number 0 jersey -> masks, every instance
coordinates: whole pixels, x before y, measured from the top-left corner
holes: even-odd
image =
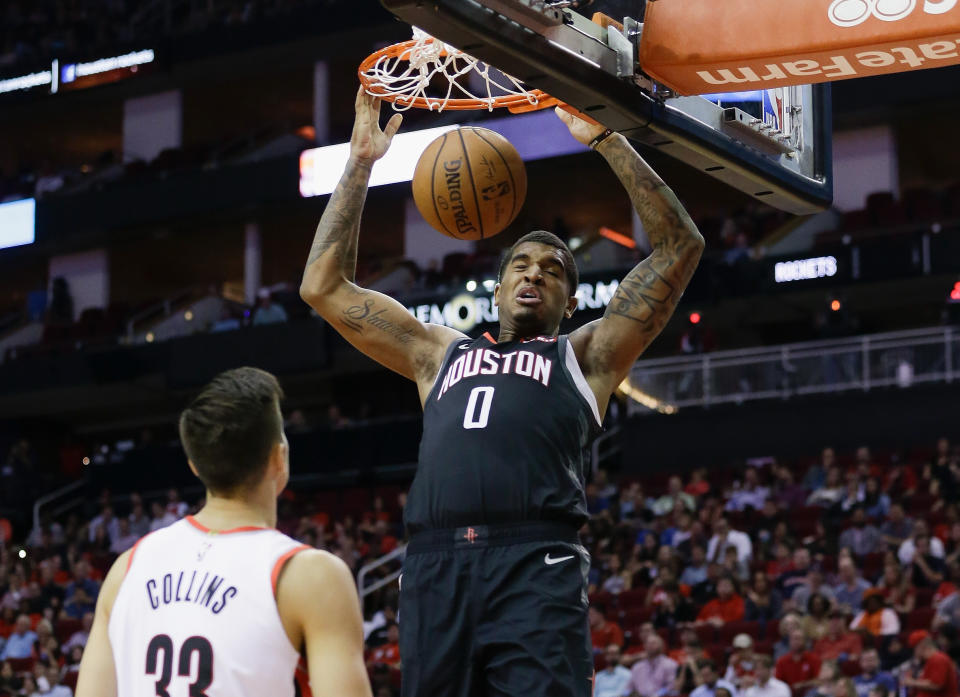
[[[107,630],[116,668],[118,695],[125,697],[185,696],[226,697],[294,697],[294,674],[300,657],[282,626],[275,598],[275,584],[285,561],[306,547],[273,529],[250,527],[214,533],[190,516],[144,537],[135,546],[112,610]]]
[[[497,344],[487,332],[476,340],[465,338],[454,342],[448,349],[434,385],[424,405],[423,430],[416,476],[410,491],[404,515],[409,532],[476,525],[549,520],[563,522],[579,527],[587,520],[584,486],[586,472],[584,450],[601,426],[596,398],[585,380],[567,336],[525,339]]]

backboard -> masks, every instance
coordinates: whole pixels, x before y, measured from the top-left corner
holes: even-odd
[[[398,18],[520,80],[567,103],[639,144],[664,152],[772,206],[800,215],[824,210],[832,200],[830,131],[831,131],[830,85],[820,84],[708,96],[680,96],[645,76],[638,62],[643,36],[642,17],[599,18],[594,21],[575,10],[576,0],[380,0]],[[642,16],[643,1],[618,4],[635,7]]]

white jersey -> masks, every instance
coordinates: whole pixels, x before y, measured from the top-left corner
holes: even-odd
[[[273,529],[249,527],[215,533],[189,517],[143,537],[134,547],[110,616],[108,633],[116,668],[118,695],[132,697],[295,697],[294,676],[299,658],[282,625],[275,598],[275,584],[284,563],[305,546]]]

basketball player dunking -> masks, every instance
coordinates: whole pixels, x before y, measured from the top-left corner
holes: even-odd
[[[273,375],[253,368],[241,368],[218,375],[182,413],[179,431],[191,468],[207,489],[206,505],[198,513],[148,535],[117,559],[104,581],[78,679],[77,697],[289,697],[312,694],[318,697],[371,697],[363,656],[362,618],[353,578],[345,563],[325,552],[310,550],[276,530],[276,500],[288,481],[288,449],[279,408],[282,391]],[[303,652],[311,678],[309,688],[297,666]]]
[[[385,153],[401,122],[397,114],[380,130],[378,101],[359,91],[348,165],[320,220],[301,286],[301,296],[360,351],[416,382],[425,413],[418,469],[404,514],[411,537],[402,578],[399,611],[404,697],[589,696],[593,669],[587,621],[586,576],[590,560],[576,533],[586,519],[583,448],[599,428],[611,394],[670,317],[700,258],[704,241],[676,197],[622,137],[563,112],[557,112],[575,138],[601,152],[630,194],[654,251],[623,279],[603,317],[565,336],[558,336],[560,322],[577,308],[578,273],[571,251],[552,233],[537,231],[524,236],[504,254],[495,294],[500,320],[499,336],[472,339],[453,329],[419,322],[395,300],[354,283],[359,224],[372,164]]]

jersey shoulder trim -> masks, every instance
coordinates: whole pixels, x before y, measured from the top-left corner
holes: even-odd
[[[135,555],[137,551],[139,546],[145,539],[157,531],[151,531],[137,540],[131,548],[130,553],[128,557],[126,566],[125,571],[125,575],[129,572]]]
[[[596,397],[586,380],[580,367],[574,351],[565,335],[559,343],[560,350],[563,354],[564,367],[572,380],[576,388],[592,411],[597,426],[602,428],[602,422]]]
[[[196,529],[204,533],[221,535],[228,534],[259,531],[268,530],[272,530],[272,528],[257,526],[243,526],[226,530],[216,531],[206,527],[198,521],[193,516],[189,515],[183,519]]]
[[[275,598],[277,591],[277,586],[281,572],[288,561],[298,553],[306,549],[310,549],[310,545],[302,544],[287,551],[278,558],[275,563],[271,572],[271,587]]]
[[[483,333],[482,337],[486,339],[492,344],[496,344],[497,342],[494,338],[490,333],[491,332],[487,331]]]
[[[428,403],[435,390],[452,354],[456,348],[467,348],[474,341],[467,337],[462,337],[454,340],[450,343],[445,351],[443,358],[440,364],[427,398]]]

